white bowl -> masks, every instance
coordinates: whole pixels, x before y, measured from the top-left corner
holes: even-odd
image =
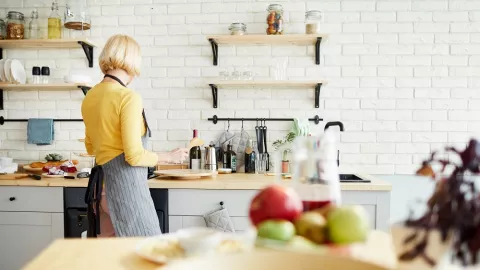
[[[179,242],[182,247],[185,251],[188,256],[196,255],[205,254],[212,252],[219,245],[222,240],[222,236],[220,232],[210,228],[200,227],[196,228],[180,229],[177,233]]]
[[[13,159],[14,158],[4,157],[0,157],[0,167],[6,167],[12,165]]]

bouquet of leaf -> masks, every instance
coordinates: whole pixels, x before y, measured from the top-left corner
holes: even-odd
[[[446,158],[437,158],[437,152],[433,152],[428,160],[423,161],[421,168],[417,171],[418,175],[431,177],[436,183],[435,191],[427,203],[427,211],[419,218],[409,218],[404,225],[414,229],[413,233],[404,239],[404,245],[410,245],[414,243],[413,247],[400,255],[399,260],[404,261],[412,261],[419,257],[432,266],[436,263],[426,252],[428,245],[429,234],[435,230],[440,232],[442,241],[452,240],[453,246],[453,259],[458,259],[464,266],[477,264],[480,247],[480,194],[475,185],[472,175],[480,175],[480,143],[472,138],[463,152],[451,147],[446,147],[445,152],[460,156],[461,164],[456,164]],[[453,172],[448,176],[442,176],[448,166],[453,166]],[[439,172],[435,172],[431,165],[440,164]]]
[[[273,142],[272,146],[276,149],[274,150],[277,151],[281,148],[288,144],[292,143],[296,137],[296,135],[294,132],[290,132],[286,134],[286,135],[283,139],[279,139]],[[287,156],[291,151],[291,149],[287,148],[286,147],[283,151],[282,158],[283,161],[287,161]]]

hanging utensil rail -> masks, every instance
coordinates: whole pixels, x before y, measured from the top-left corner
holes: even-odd
[[[294,121],[294,119],[292,118],[220,118],[216,116],[218,115],[214,115],[212,118],[208,118],[208,121],[212,121],[215,125],[219,121],[268,121]],[[321,118],[317,115],[316,115],[312,118],[307,119],[317,124],[322,121],[323,121],[323,118]]]
[[[6,119],[2,116],[0,116],[0,125],[2,125],[6,122],[28,122],[28,119]],[[83,122],[83,119],[53,119],[55,123],[56,122]]]

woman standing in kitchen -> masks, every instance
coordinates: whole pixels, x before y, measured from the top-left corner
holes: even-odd
[[[140,95],[127,87],[140,73],[141,59],[140,48],[137,42],[127,35],[115,35],[108,40],[99,58],[99,65],[104,75],[103,80],[88,92],[82,104],[82,114],[85,125],[85,145],[88,153],[96,156],[96,165],[92,170],[89,181],[85,200],[88,205],[89,237],[109,237],[116,236],[120,237],[149,236],[161,234],[159,222],[149,190],[147,182],[148,167],[153,167],[161,160],[170,160],[176,157],[180,159],[184,159],[184,151],[174,151],[164,155],[159,155],[145,150],[147,139],[152,136],[144,112]]]

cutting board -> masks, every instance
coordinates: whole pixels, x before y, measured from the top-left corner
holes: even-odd
[[[160,170],[153,172],[157,175],[161,177],[166,177],[176,179],[197,179],[211,177],[209,178],[216,176],[216,171],[204,170],[203,170],[178,169],[180,170]]]
[[[28,178],[28,174],[20,174],[16,173],[18,174],[8,174],[0,175],[0,180],[16,180],[26,178]]]

